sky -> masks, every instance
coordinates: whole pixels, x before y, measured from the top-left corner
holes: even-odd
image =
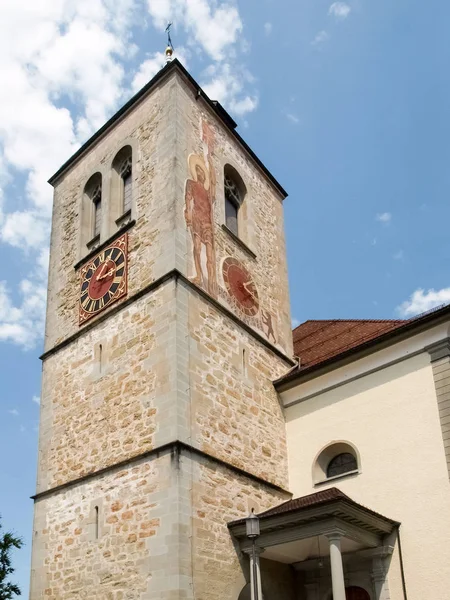
[[[162,67],[165,44],[164,28],[169,20],[174,21],[172,37],[177,56],[211,97],[222,102],[239,124],[239,132],[289,193],[285,209],[293,323],[324,318],[408,318],[450,301],[449,244],[450,202],[450,38],[447,33],[450,8],[444,0],[343,0],[63,0],[1,0],[0,11],[0,231],[0,371],[2,390],[0,406],[0,512],[4,526],[23,536],[26,547],[15,555],[16,577],[27,598],[32,524],[32,500],[35,484],[41,365],[38,358],[42,349],[52,191],[46,180],[79,146]]]

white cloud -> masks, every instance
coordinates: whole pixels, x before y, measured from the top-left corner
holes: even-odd
[[[228,63],[210,66],[204,74],[209,78],[202,85],[203,89],[210,98],[218,101],[229,109],[238,116],[242,116],[249,112],[255,110],[258,104],[258,97],[255,95],[249,95],[245,93],[245,83],[253,81],[249,73],[242,69],[234,68]]]
[[[264,30],[265,34],[269,36],[272,32],[273,28],[273,26],[271,22],[266,22],[264,25]]]
[[[0,71],[7,85],[0,86],[0,243],[25,251],[29,273],[16,288],[0,281],[0,341],[12,342],[28,348],[35,344],[43,332],[46,287],[47,241],[49,236],[52,191],[46,180],[75,150],[79,144],[107,119],[122,97],[124,77],[123,61],[136,50],[130,39],[130,28],[137,0],[122,0],[118,4],[112,0],[46,0],[30,3],[26,0],[3,0],[0,27]],[[12,175],[25,178],[25,184],[19,193]]]
[[[404,302],[397,308],[397,312],[404,317],[410,317],[425,312],[442,305],[450,303],[450,288],[444,288],[439,290],[429,289],[427,292],[420,288],[413,292],[413,293],[408,300]]]
[[[35,395],[35,396],[32,397],[32,402],[33,402],[38,405],[40,405],[40,397]]]
[[[298,124],[300,121],[299,117],[293,113],[289,112],[284,112],[285,115],[288,120],[295,124]]]
[[[21,299],[17,306],[13,305],[10,294],[5,282],[0,282],[0,341],[8,341],[22,346],[27,349],[33,347],[43,332],[46,298],[46,287],[43,282],[35,281],[24,279],[19,286]]]
[[[380,213],[376,215],[375,219],[379,222],[386,224],[390,223],[392,219],[392,214],[388,212],[383,212],[385,213]]]
[[[404,251],[402,250],[400,250],[393,254],[393,256],[394,260],[398,260],[399,261],[403,260],[404,256]]]
[[[12,410],[8,410],[8,413],[12,415],[13,416],[18,417],[20,413],[19,412],[17,409],[10,409]]]
[[[233,2],[224,2],[220,3],[203,0],[148,0],[148,9],[154,20],[157,27],[164,30],[169,20],[174,22],[176,27],[180,26],[187,32],[192,47],[200,46],[214,61],[223,60],[229,49],[238,39],[243,27],[241,19],[237,8]]]
[[[300,325],[300,321],[296,318],[292,318],[291,322],[292,328],[295,328]]]
[[[245,53],[248,48],[248,43],[242,35],[243,25],[234,0],[147,0],[149,12],[156,27],[163,31],[169,21],[173,21],[174,25],[173,39],[181,28],[187,35],[186,47],[179,49],[175,46],[175,51],[182,63],[191,52],[199,54],[199,49],[204,51],[213,62],[204,72],[201,85],[211,99],[217,100],[238,117],[244,116],[258,107],[258,96],[256,92],[250,93],[246,92],[246,86],[254,81],[246,71],[238,59],[238,51]],[[163,53],[156,53],[145,60],[140,67],[133,82],[133,90],[136,91],[150,79],[164,63]],[[271,27],[271,23],[266,23],[265,28],[266,34]]]
[[[320,45],[326,42],[329,38],[329,34],[324,30],[318,32],[314,39],[311,43],[313,45]]]
[[[333,3],[330,7],[328,13],[329,15],[341,20],[346,19],[349,15],[351,11],[351,7],[345,2],[338,1]]]
[[[157,52],[152,54],[149,58],[142,62],[132,81],[132,88],[133,94],[137,92],[143,87],[159,72],[166,62],[166,58],[164,52]],[[188,53],[185,48],[176,48],[173,57],[177,58],[187,69],[188,63],[187,59]]]

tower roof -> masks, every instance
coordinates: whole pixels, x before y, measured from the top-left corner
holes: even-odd
[[[239,143],[256,163],[268,178],[284,199],[288,194],[276,179],[239,134],[236,130],[237,124],[234,120],[218,101],[211,100],[199,85],[180,62],[175,58],[164,66],[152,79],[123,106],[94,134],[64,163],[48,181],[53,186],[58,178],[73,164],[85,154],[88,149],[112,127],[118,120],[122,118],[162,80],[167,77],[170,73],[177,70],[196,89],[197,97],[201,97],[210,107]]]

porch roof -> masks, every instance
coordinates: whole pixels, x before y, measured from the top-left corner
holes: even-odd
[[[340,530],[343,536],[356,540],[366,547],[375,547],[382,545],[384,537],[392,532],[400,523],[384,516],[356,502],[337,488],[329,488],[312,494],[285,502],[259,514],[261,535],[257,543],[263,547],[271,546],[290,541],[304,539],[319,535],[324,535],[333,530]],[[252,544],[246,537],[245,518],[229,522],[228,527],[233,536],[239,540],[242,549]]]

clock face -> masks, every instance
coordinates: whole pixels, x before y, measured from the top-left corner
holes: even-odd
[[[127,293],[127,234],[124,234],[108,247],[100,252],[81,269],[81,286],[80,290],[79,319],[80,325],[102,311]]]
[[[224,282],[227,290],[235,305],[248,316],[255,316],[259,310],[259,301],[257,289],[247,269],[237,260],[231,257],[229,257],[224,260],[222,268]]]

